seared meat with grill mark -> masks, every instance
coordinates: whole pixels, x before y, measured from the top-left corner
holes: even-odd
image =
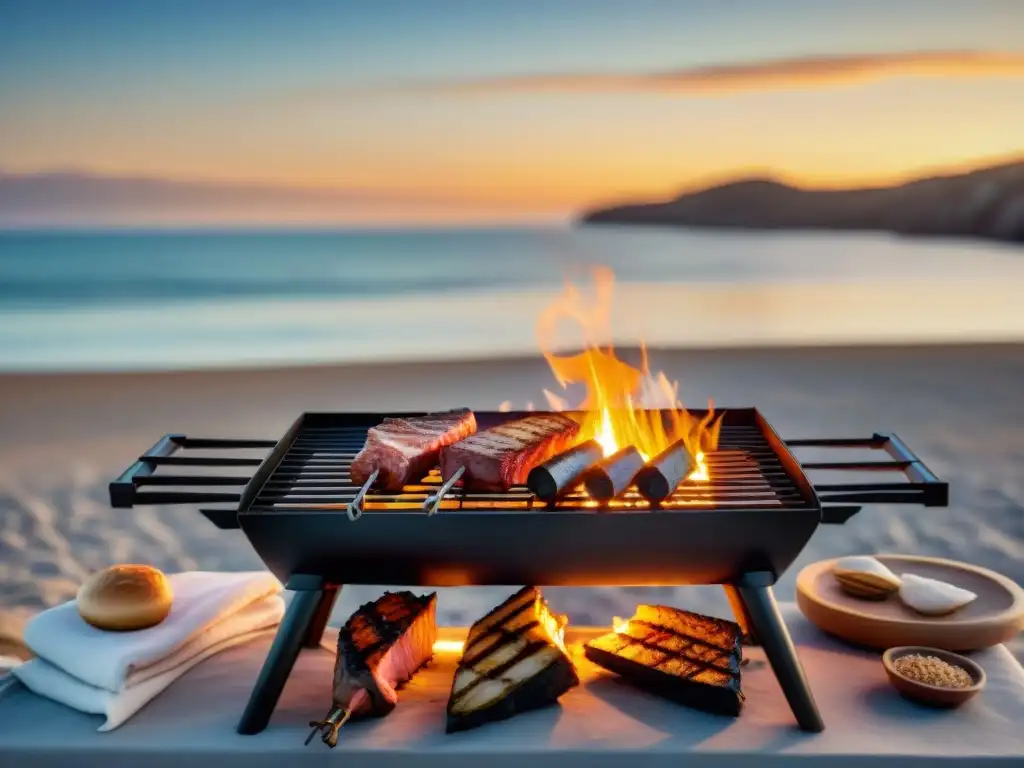
[[[451,732],[473,728],[489,722],[509,718],[518,713],[553,703],[564,693],[580,683],[577,674],[561,638],[567,617],[552,614],[539,591],[533,587],[525,587],[474,624],[470,629],[454,679],[448,704],[446,730]]]
[[[704,615],[671,607],[659,605],[638,605],[633,618],[637,621],[665,628],[741,657],[742,651],[742,630],[738,624],[732,621]]]
[[[387,715],[397,704],[397,688],[412,678],[416,671],[432,658],[434,644],[437,638],[436,615],[436,593],[418,597],[407,590],[396,593],[386,593],[375,602],[363,605],[349,618],[339,634],[332,693],[333,707],[327,720],[311,723],[325,729],[323,740],[332,747],[336,744],[338,727],[351,717]]]
[[[440,451],[441,476],[447,481],[461,466],[465,468],[463,484],[470,489],[506,491],[513,486],[524,484],[531,469],[569,448],[574,443],[580,428],[579,424],[567,415],[556,413],[537,413],[483,430]]]
[[[606,634],[587,643],[583,652],[588,659],[637,686],[690,707],[718,714],[738,716],[745,698],[741,690],[740,669],[742,661],[741,628],[733,622],[663,606],[642,605],[623,631]]]
[[[404,418],[388,418],[368,431],[366,443],[351,465],[350,475],[354,484],[362,486],[376,469],[380,471],[373,488],[397,493],[405,485],[419,481],[437,464],[439,449],[475,433],[477,428],[475,416],[468,408],[451,411]]]

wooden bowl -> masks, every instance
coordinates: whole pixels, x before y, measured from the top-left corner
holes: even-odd
[[[947,616],[924,616],[904,605],[896,594],[881,602],[859,599],[844,592],[831,573],[835,560],[820,561],[805,567],[797,576],[796,591],[798,607],[807,618],[825,632],[857,645],[881,650],[901,646],[923,646],[958,652],[982,649],[1008,641],[1024,629],[1024,590],[1013,581],[990,570],[964,563],[936,558],[898,555],[876,555],[877,559],[899,576],[907,572],[936,579],[970,590],[978,595],[973,602]]]
[[[888,649],[882,656],[882,661],[890,682],[901,694],[908,698],[930,706],[946,708],[953,708],[961,705],[975,696],[984,688],[987,679],[984,671],[978,664],[963,656],[940,649],[917,646],[906,646]],[[925,656],[933,656],[965,670],[972,678],[974,685],[968,688],[951,688],[935,686],[920,682],[902,674],[895,669],[894,664],[899,658],[914,654]]]

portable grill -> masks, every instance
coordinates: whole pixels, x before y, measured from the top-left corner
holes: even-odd
[[[203,439],[168,433],[109,486],[113,507],[153,504],[223,504],[200,511],[220,528],[242,528],[267,566],[294,594],[238,726],[239,733],[252,734],[265,729],[301,647],[317,647],[342,584],[445,586],[491,585],[586,586],[723,585],[747,642],[762,645],[801,729],[817,732],[824,727],[773,596],[772,586],[798,555],[820,523],[842,524],[866,504],[889,503],[947,506],[949,489],[892,433],[861,439],[807,439],[784,442],[755,408],[724,409],[718,449],[706,456],[709,481],[685,481],[660,505],[651,505],[633,490],[601,506],[576,489],[547,505],[519,486],[506,493],[472,493],[455,486],[441,502],[439,514],[427,515],[422,508],[441,482],[436,468],[419,484],[407,486],[398,494],[367,493],[359,520],[349,520],[346,509],[361,490],[350,479],[349,468],[371,428],[387,417],[409,417],[423,413],[305,413],[277,440]],[[806,446],[882,450],[889,460],[799,463],[789,448]],[[811,484],[804,470],[899,471],[906,483]],[[480,430],[525,413],[475,412]],[[201,473],[210,467],[256,467],[252,475],[215,476]],[[197,455],[203,452],[237,451],[270,448],[263,458]],[[189,474],[164,474],[158,469],[193,467]],[[216,487],[242,486],[240,494],[217,491]],[[698,420],[707,412],[690,411]]]

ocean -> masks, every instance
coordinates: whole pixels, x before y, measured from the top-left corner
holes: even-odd
[[[993,243],[899,238],[881,234],[771,233],[570,227],[522,230],[85,232],[8,231],[0,233],[0,370],[138,370],[332,363],[369,360],[432,360],[536,354],[535,319],[568,279],[585,286],[594,265],[610,266],[617,278],[612,327],[616,343],[675,347],[1024,341],[1024,250]],[[568,326],[556,341],[564,347],[578,346],[579,336]]]

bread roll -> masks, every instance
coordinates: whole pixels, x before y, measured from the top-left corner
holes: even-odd
[[[171,587],[165,575],[160,571],[149,566],[128,564],[112,566],[91,576],[80,588],[77,595],[77,604],[80,615],[89,624],[102,630],[126,631],[143,629],[157,625],[164,620],[170,611],[173,599]]]

